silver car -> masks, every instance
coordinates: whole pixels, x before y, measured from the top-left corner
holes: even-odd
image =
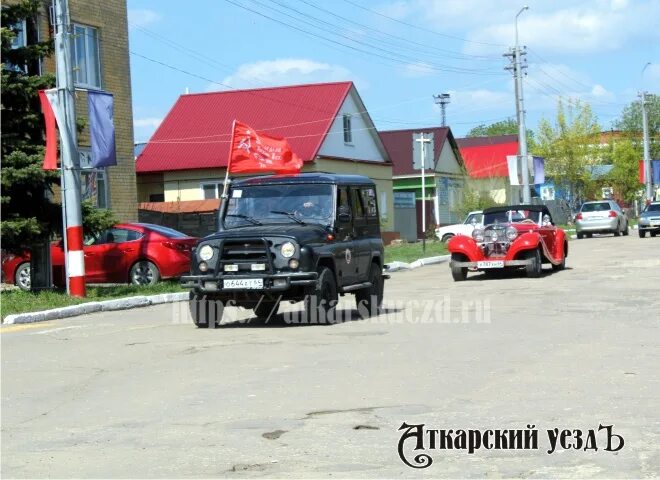
[[[638,225],[639,238],[644,238],[648,231],[653,238],[660,232],[660,202],[651,202],[640,215]]]
[[[585,236],[590,237],[595,233],[612,233],[616,236],[622,235],[628,235],[628,219],[617,203],[612,200],[603,200],[599,201],[592,201],[584,203],[575,218],[577,237],[579,240]]]

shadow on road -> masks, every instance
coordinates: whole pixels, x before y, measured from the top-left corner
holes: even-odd
[[[216,329],[243,328],[276,328],[299,327],[327,327],[350,322],[368,320],[369,317],[363,318],[357,309],[337,309],[336,319],[331,321],[327,319],[314,319],[309,322],[303,311],[296,311],[277,314],[268,319],[253,317],[246,319],[233,321],[219,325]],[[371,318],[376,318],[382,315],[387,315],[401,312],[402,308],[390,308],[386,307],[379,310],[379,314]]]

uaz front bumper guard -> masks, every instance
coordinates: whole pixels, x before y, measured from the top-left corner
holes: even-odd
[[[217,276],[213,274],[197,275],[185,275],[180,278],[180,283],[183,288],[189,288],[197,291],[206,293],[217,292],[238,292],[243,291],[266,292],[281,292],[297,286],[309,286],[313,285],[317,282],[318,276],[318,272],[288,272],[284,273],[258,275],[221,275]],[[227,289],[223,287],[225,279],[239,280],[244,279],[263,279],[263,288],[259,289],[239,289],[235,288]]]

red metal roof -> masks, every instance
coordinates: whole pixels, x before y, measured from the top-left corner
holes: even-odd
[[[232,126],[234,119],[244,122],[256,130],[287,138],[293,151],[305,162],[313,161],[337,113],[353,84],[352,82],[329,83],[301,85],[245,90],[239,90],[181,95],[137,159],[136,166],[137,173],[146,173],[179,170],[226,167]]]
[[[475,178],[502,177],[508,177],[507,155],[517,155],[518,151],[518,135],[502,135],[500,136],[459,138],[457,142],[470,177]]]
[[[413,151],[412,142],[413,134],[422,132],[434,134],[434,142],[436,146],[439,146],[434,153],[434,161],[437,162],[446,139],[449,135],[450,141],[454,141],[449,127],[433,127],[429,128],[421,128],[400,130],[384,131],[378,133],[389,155],[393,165],[393,176],[404,175],[419,175],[421,171],[413,169]]]

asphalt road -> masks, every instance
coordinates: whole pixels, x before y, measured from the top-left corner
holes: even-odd
[[[566,271],[545,273],[539,280],[518,276],[490,279],[475,273],[465,282],[453,283],[446,263],[394,274],[386,286],[387,313],[367,321],[357,320],[349,295],[342,303],[352,320],[331,326],[287,324],[283,317],[267,324],[251,322],[247,311],[230,312],[223,328],[199,331],[190,324],[182,305],[166,305],[37,324],[2,327],[2,477],[295,477],[299,478],[416,477],[422,473],[403,464],[397,453],[401,423],[423,424],[436,429],[524,429],[529,423],[539,428],[538,450],[429,450],[434,462],[423,473],[431,477],[512,477],[647,478],[660,476],[660,239],[630,237],[572,240]],[[597,429],[599,424],[610,425],[626,442],[619,452],[608,452],[603,432],[598,433],[598,451],[562,450],[549,454],[548,428]]]

